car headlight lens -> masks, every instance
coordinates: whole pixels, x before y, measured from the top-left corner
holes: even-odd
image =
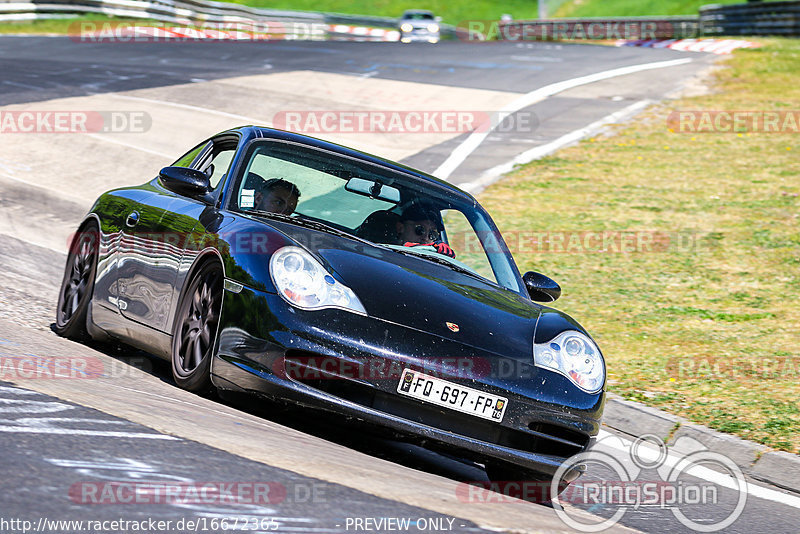
[[[409,32],[413,31],[413,25],[409,23],[403,23],[400,27],[401,31],[405,32]]]
[[[436,24],[429,24],[427,27],[428,31],[432,33],[436,33],[439,32],[439,26]]]
[[[605,367],[603,357],[595,343],[586,335],[574,330],[570,330],[561,333],[550,341],[542,344],[534,344],[534,362],[536,366],[548,369],[559,373],[567,377],[581,389],[589,393],[595,393],[602,388],[605,378]]]
[[[273,254],[270,261],[270,273],[277,290],[280,295],[291,304],[300,308],[310,310],[326,308],[339,308],[362,314],[366,314],[364,307],[351,289],[338,281],[326,271],[323,267],[313,256],[303,249],[295,246],[288,246],[280,249]]]

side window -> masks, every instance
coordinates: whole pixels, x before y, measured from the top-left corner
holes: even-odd
[[[209,168],[203,170],[207,173],[211,171],[210,181],[212,188],[216,188],[229,169],[231,161],[235,152],[235,146],[231,148],[226,148],[217,153],[211,160]]]
[[[190,167],[195,160],[198,156],[209,143],[208,141],[204,141],[204,142],[198,145],[172,164],[172,166],[181,167]]]
[[[206,146],[201,147],[199,159],[191,166],[205,173],[209,176],[212,188],[216,189],[225,175],[228,171],[237,147],[237,142],[228,138],[211,140]]]

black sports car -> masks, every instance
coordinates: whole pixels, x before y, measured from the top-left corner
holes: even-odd
[[[422,172],[338,145],[284,131],[248,126],[224,132],[196,146],[144,185],[111,190],[99,197],[74,236],[59,297],[55,330],[75,339],[118,340],[170,360],[175,381],[183,389],[250,392],[298,405],[336,412],[427,446],[450,451],[485,464],[490,477],[503,480],[542,479],[552,475],[565,459],[588,448],[598,432],[604,403],[605,363],[597,346],[578,322],[556,310],[533,302],[551,302],[560,296],[560,286],[541,274],[529,272],[521,276],[494,222],[471,195]]]

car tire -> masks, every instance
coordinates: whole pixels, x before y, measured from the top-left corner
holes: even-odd
[[[214,351],[223,292],[223,274],[221,266],[215,261],[205,263],[192,277],[180,302],[173,332],[172,353],[172,374],[177,385],[186,390],[203,393],[211,390],[210,367]]]
[[[91,222],[83,226],[76,235],[71,244],[59,293],[54,330],[58,335],[76,340],[85,340],[89,338],[87,327],[87,313],[93,293],[96,273],[99,243],[99,231],[96,223]]]

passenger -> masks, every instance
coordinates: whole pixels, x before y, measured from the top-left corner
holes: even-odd
[[[431,246],[440,254],[455,258],[455,252],[445,243],[441,239],[439,223],[440,218],[435,210],[421,206],[417,204],[412,204],[404,210],[396,226],[399,242],[408,247],[421,246]]]
[[[287,215],[291,215],[297,206],[298,200],[301,195],[299,190],[296,185],[289,181],[279,178],[265,180],[261,185],[259,190],[255,195],[255,208],[260,211]]]
[[[397,237],[396,225],[400,217],[396,214],[388,210],[380,210],[370,214],[356,230],[356,235],[364,239],[377,243],[397,245],[402,244]]]

